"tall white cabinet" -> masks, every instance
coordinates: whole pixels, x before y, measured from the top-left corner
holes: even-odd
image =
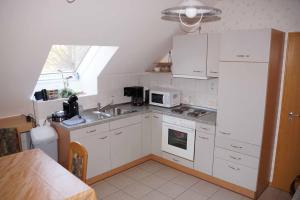
[[[270,29],[259,30],[235,31],[224,33],[221,38],[221,48],[219,77],[217,127],[216,136],[213,172],[213,176],[235,184],[244,188],[255,195],[259,195],[268,185],[269,181],[269,173],[271,166],[272,146],[275,133],[279,91],[281,67],[284,38],[284,33]]]

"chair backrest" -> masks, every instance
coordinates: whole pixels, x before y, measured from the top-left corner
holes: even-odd
[[[16,128],[0,128],[0,157],[2,156],[9,155],[15,153],[20,152],[20,148],[19,141],[18,133]]]
[[[69,146],[68,165],[68,170],[83,181],[84,182],[86,182],[87,164],[88,157],[88,153],[84,146],[77,142],[71,142]]]

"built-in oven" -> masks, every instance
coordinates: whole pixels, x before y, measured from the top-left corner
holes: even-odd
[[[163,117],[162,136],[162,150],[164,151],[192,161],[194,160],[195,135],[195,122],[171,116],[164,115]]]

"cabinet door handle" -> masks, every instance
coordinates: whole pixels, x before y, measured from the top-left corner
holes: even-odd
[[[180,161],[174,158],[172,158],[173,161],[178,162]]]
[[[210,128],[201,127],[199,128],[206,131],[210,130],[208,129]]]
[[[206,140],[210,139],[207,137],[205,137],[199,136],[199,138]]]
[[[241,169],[237,167],[236,168],[230,165],[228,165],[228,167],[236,171],[239,171]]]
[[[244,147],[238,146],[231,144],[230,146],[237,149],[242,149]]]
[[[159,118],[159,117],[154,115],[153,117],[155,118]]]
[[[91,133],[96,132],[96,129],[88,131],[85,133]]]
[[[99,139],[103,140],[109,137],[107,136],[106,136],[99,138]]]
[[[230,155],[230,159],[231,158],[235,160],[241,160],[243,158],[237,157],[235,157]]]
[[[147,119],[151,116],[146,116],[143,118]]]
[[[237,54],[239,55],[236,55],[236,57],[243,58],[249,58],[251,56],[248,54],[244,54],[246,55],[241,54]]]
[[[231,135],[231,133],[227,132],[220,131],[218,132],[224,135]]]
[[[119,135],[123,133],[121,132],[119,132],[114,135]]]

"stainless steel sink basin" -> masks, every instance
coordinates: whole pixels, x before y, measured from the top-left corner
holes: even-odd
[[[112,108],[102,111],[93,111],[94,114],[97,114],[102,115],[106,117],[119,116],[119,115],[128,114],[130,113],[137,112],[137,110],[121,109],[123,108],[114,107],[116,108]]]
[[[106,112],[98,111],[94,111],[91,113],[102,116],[105,118],[109,118],[112,117],[112,114]]]
[[[93,122],[101,120],[109,119],[109,118],[118,116],[132,113],[137,112],[137,110],[131,109],[125,109],[117,107],[112,107],[106,110],[100,111],[95,108],[93,109],[86,110],[81,113],[81,116],[85,119],[87,123]]]

